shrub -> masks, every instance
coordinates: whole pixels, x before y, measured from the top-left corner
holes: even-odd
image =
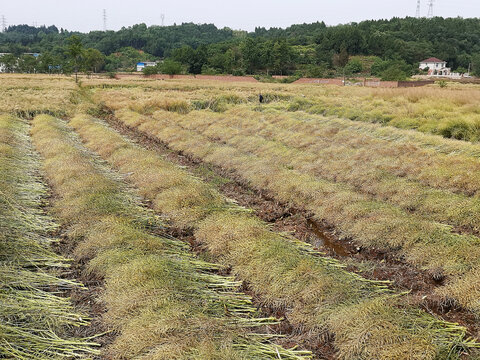
[[[347,73],[359,73],[363,71],[363,66],[360,60],[358,59],[353,59],[351,60],[350,60],[345,69]]]
[[[182,64],[174,60],[170,59],[166,59],[160,66],[159,65],[161,73],[170,75],[174,75],[183,73],[184,71]]]
[[[142,71],[145,76],[153,75],[158,74],[158,68],[155,66],[145,66]]]
[[[239,69],[235,69],[232,71],[232,75],[235,76],[245,76],[246,74],[245,70],[240,68]]]
[[[437,82],[441,89],[442,88],[446,88],[447,86],[447,82],[445,80],[441,80]]]
[[[207,65],[203,65],[202,67],[201,74],[206,75],[216,75],[220,73],[215,69]]]
[[[326,65],[322,64],[323,65],[310,65],[305,69],[304,73],[303,73],[305,77],[314,78],[322,78],[326,76],[328,70]]]
[[[180,100],[166,100],[161,106],[161,108],[167,111],[172,112],[176,112],[180,114],[187,114],[191,110],[190,106],[186,101]]]
[[[406,80],[407,76],[407,74],[399,68],[397,66],[393,65],[381,73],[381,79],[385,81],[401,81]]]
[[[312,107],[313,105],[312,101],[305,98],[302,98],[298,97],[300,98],[295,98],[293,102],[288,105],[287,110],[290,111],[297,111],[306,110]]]
[[[440,134],[447,138],[453,138],[459,140],[469,140],[472,130],[469,124],[464,121],[460,120],[453,121],[448,122],[442,126],[439,130]]]

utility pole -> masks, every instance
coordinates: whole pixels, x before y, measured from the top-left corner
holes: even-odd
[[[103,31],[106,32],[107,30],[107,16],[106,9],[103,9]]]
[[[1,24],[2,32],[5,32],[7,28],[7,24],[6,19],[4,15],[2,15],[1,18]]]
[[[429,18],[433,18],[434,16],[434,1],[436,0],[429,0],[428,3],[428,13],[427,17]]]
[[[165,19],[165,15],[163,12],[161,15],[161,25],[163,28]]]
[[[417,0],[416,18],[420,18],[421,16],[421,0]]]

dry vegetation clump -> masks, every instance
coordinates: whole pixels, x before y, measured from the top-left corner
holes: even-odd
[[[355,88],[338,88],[334,90],[329,90],[311,86],[306,86],[300,89],[310,99],[310,103],[303,103],[303,106],[298,106],[295,100],[292,104],[286,104],[286,109],[293,111],[301,110],[314,114],[319,114],[393,126],[406,129],[414,129],[426,133],[436,134],[448,138],[478,142],[480,138],[480,116],[475,105],[480,98],[480,92],[478,88],[465,86],[452,89],[443,89],[432,87],[393,89]]]
[[[243,280],[248,281],[253,291],[261,296],[262,302],[275,309],[285,311],[288,318],[296,327],[317,337],[330,333],[334,335],[339,358],[346,359],[384,359],[388,358],[425,359],[456,358],[463,347],[477,346],[472,342],[463,340],[465,330],[456,325],[444,322],[403,303],[403,297],[390,293],[382,283],[370,281],[347,271],[335,260],[321,256],[306,245],[288,236],[272,232],[266,224],[244,210],[229,203],[217,193],[213,186],[207,185],[150,151],[142,149],[126,140],[117,133],[87,116],[79,114],[70,123],[84,140],[87,147],[97,152],[136,185],[147,199],[153,201],[154,208],[163,214],[167,214],[176,226],[193,228],[195,237],[205,245],[213,256],[232,269]],[[195,194],[194,206],[202,210],[192,216],[184,211],[192,206],[184,194],[188,188]]]
[[[75,85],[74,80],[67,77],[59,76],[48,76],[36,75],[35,77],[27,75],[11,74],[1,74],[0,87],[0,92],[2,95],[0,98],[0,113],[13,113],[20,117],[26,117],[31,118],[37,114],[46,113],[58,116],[64,116],[69,113],[72,107],[71,98]]]
[[[88,325],[88,319],[82,314],[77,313],[69,299],[65,297],[65,291],[80,287],[79,283],[58,277],[60,270],[68,266],[68,261],[54,253],[49,246],[55,241],[50,236],[57,226],[40,210],[47,191],[36,173],[39,167],[38,160],[29,143],[27,123],[10,115],[0,115],[0,313],[0,359],[50,359],[83,358],[97,353],[93,340],[72,338],[67,335],[69,328]]]
[[[280,201],[305,209],[313,213],[318,220],[334,225],[340,236],[353,239],[365,246],[397,251],[408,261],[420,267],[433,271],[440,269],[443,274],[451,276],[450,282],[455,283],[471,273],[475,273],[480,263],[479,238],[468,234],[461,235],[453,232],[450,226],[433,221],[429,214],[418,214],[372,197],[368,192],[361,193],[351,186],[322,179],[294,169],[294,163],[286,164],[294,155],[286,156],[281,152],[275,152],[275,141],[265,147],[258,143],[246,141],[241,137],[235,137],[231,140],[222,134],[228,133],[228,125],[212,131],[215,126],[215,121],[204,121],[195,128],[200,121],[189,116],[189,121],[184,122],[179,118],[173,119],[161,112],[155,114],[154,118],[148,117],[139,118],[134,113],[132,121],[128,120],[128,112],[120,112],[118,117],[127,124],[136,124],[141,131],[155,136],[167,143],[172,148],[208,162],[234,171],[258,190],[266,190]],[[458,292],[446,294],[442,291],[448,301],[451,297],[463,304],[469,304],[464,295]],[[466,206],[453,195],[450,199],[447,193],[446,198],[454,203]],[[474,302],[466,308],[476,312],[477,307]],[[187,123],[190,128],[194,127],[196,131],[183,128],[182,125]],[[470,223],[473,230],[477,230],[474,220]],[[470,204],[476,204],[474,198]],[[435,206],[434,199],[430,206]],[[203,130],[208,136],[202,135]]]
[[[275,336],[255,332],[255,328],[278,323],[275,318],[259,318],[249,296],[237,292],[240,284],[231,277],[217,275],[215,271],[224,270],[222,266],[200,260],[191,254],[188,245],[174,238],[158,235],[163,229],[159,219],[141,205],[140,201],[115,174],[83,148],[66,125],[53,117],[42,115],[34,119],[32,133],[34,143],[44,158],[44,171],[57,197],[54,202],[54,211],[65,226],[69,226],[69,240],[77,242],[76,255],[79,260],[87,262],[87,271],[105,279],[105,288],[102,298],[107,310],[103,318],[118,335],[103,355],[113,359],[271,359],[280,357],[284,359],[305,359],[311,357],[308,351],[282,348],[271,341]],[[114,144],[111,140],[106,152],[127,152],[128,146],[113,149]],[[125,159],[125,153],[118,158]]]

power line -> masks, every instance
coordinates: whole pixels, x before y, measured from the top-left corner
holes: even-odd
[[[165,19],[165,14],[162,13],[161,16],[161,25],[163,28]]]
[[[436,0],[429,0],[428,3],[428,13],[427,17],[429,18],[433,18],[434,16],[434,1]]]
[[[421,0],[417,0],[416,18],[420,18],[421,16]]]
[[[103,9],[103,31],[107,31],[107,16],[106,9]]]
[[[7,23],[6,18],[3,14],[1,17],[1,24],[2,32],[5,32],[7,28]]]

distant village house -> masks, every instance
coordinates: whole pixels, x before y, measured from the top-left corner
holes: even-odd
[[[6,67],[5,64],[0,61],[0,73],[2,73],[6,71]],[[1,58],[1,57],[5,55],[9,55],[9,53],[0,53],[0,60]]]
[[[141,72],[146,67],[155,66],[158,64],[155,62],[141,62],[137,63],[137,72]]]
[[[446,76],[448,77],[452,75],[451,68],[447,68],[447,62],[439,59],[437,58],[432,57],[421,62],[419,67],[422,71],[428,69],[428,75],[431,76]]]
[[[6,64],[1,61],[3,56],[10,55],[12,54],[10,53],[0,53],[0,73],[8,72],[6,71],[8,70]],[[37,58],[42,54],[36,53],[23,53],[23,55],[30,55],[36,58]],[[18,64],[18,59],[17,61],[17,66]]]

